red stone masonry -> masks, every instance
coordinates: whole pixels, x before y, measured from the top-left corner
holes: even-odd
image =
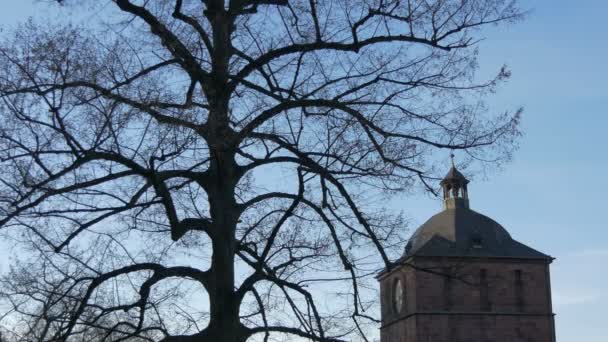
[[[554,323],[551,302],[549,275],[549,261],[536,259],[476,258],[416,257],[410,259],[390,272],[380,275],[382,308],[381,342],[554,342]],[[405,303],[401,312],[397,313],[393,305],[392,291],[396,278],[400,278],[405,288]]]

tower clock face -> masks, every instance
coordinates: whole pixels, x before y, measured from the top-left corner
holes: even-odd
[[[401,279],[397,279],[394,284],[393,293],[393,303],[395,311],[395,312],[399,313],[402,311],[404,299],[404,294],[403,285]]]

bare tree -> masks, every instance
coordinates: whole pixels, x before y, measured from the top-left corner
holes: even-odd
[[[434,192],[438,150],[460,149],[483,165],[507,160],[516,146],[520,111],[495,115],[484,106],[483,98],[510,75],[505,67],[490,81],[476,81],[478,31],[484,26],[518,21],[523,14],[511,0],[209,0],[73,2],[62,4],[92,11],[90,26],[23,24],[10,38],[6,33],[0,49],[0,183],[0,224],[6,240],[20,256],[0,284],[1,306],[9,309],[1,322],[15,339],[26,341],[223,341],[298,339],[329,341],[363,339],[377,326],[374,274],[402,251],[405,220],[381,205],[392,196],[422,188]]]

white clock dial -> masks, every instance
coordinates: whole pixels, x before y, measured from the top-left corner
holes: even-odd
[[[393,293],[394,291],[393,299],[394,297],[394,306],[395,310],[397,313],[401,312],[403,306],[404,298],[404,293],[402,283],[400,279],[397,279],[394,284],[394,288]]]

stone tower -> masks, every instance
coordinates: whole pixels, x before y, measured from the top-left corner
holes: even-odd
[[[407,244],[403,255],[390,269],[378,274],[381,292],[381,342],[555,342],[554,316],[552,309],[549,268],[552,258],[513,239],[503,227],[493,220],[470,209],[467,185],[469,181],[453,166],[441,183],[444,199],[444,210],[432,217],[415,232]]]

